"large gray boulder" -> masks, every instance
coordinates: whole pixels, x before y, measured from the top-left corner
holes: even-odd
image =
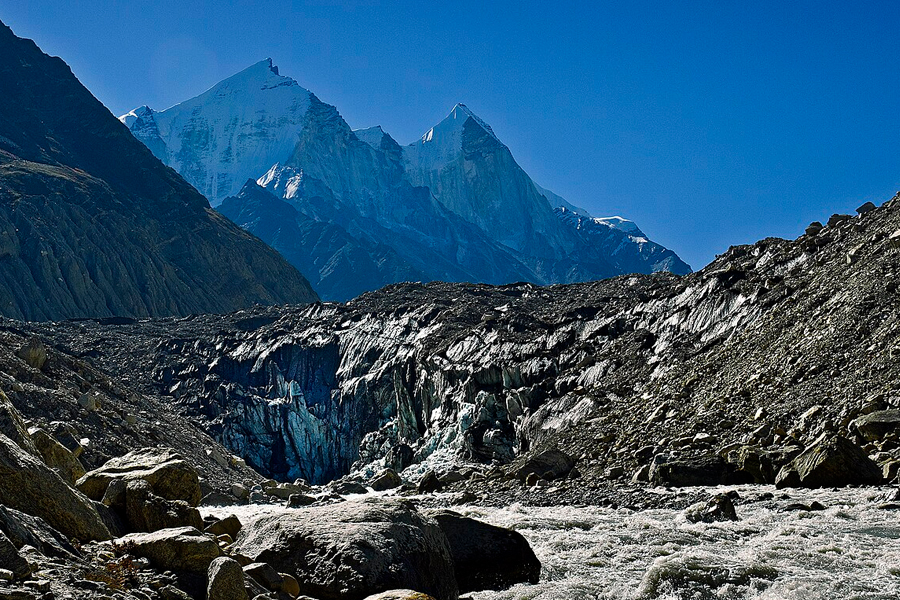
[[[447,538],[435,521],[420,514],[408,503],[400,501],[370,500],[313,507],[260,517],[244,525],[232,550],[259,562],[267,562],[281,572],[295,575],[300,585],[300,593],[322,600],[361,600],[371,594],[391,589],[410,588],[433,596],[438,600],[457,600],[458,588]]]
[[[191,506],[183,500],[168,500],[153,493],[151,486],[145,480],[133,480],[126,483],[124,513],[125,519],[130,531],[135,532],[153,532],[158,530],[189,526],[200,530],[204,528],[203,520],[197,508]]]
[[[38,459],[26,452],[4,435],[0,435],[0,500],[6,506],[41,518],[57,530],[70,537],[83,541],[110,539],[110,534],[93,504],[82,494],[68,486],[57,474]]]
[[[900,410],[880,410],[864,415],[855,420],[853,424],[861,436],[867,441],[876,441],[881,439],[887,434],[900,431]]]
[[[249,597],[244,584],[244,574],[240,564],[233,559],[226,557],[219,557],[212,560],[208,568],[207,600],[248,600]]]
[[[438,510],[427,513],[429,517],[435,519],[448,539],[460,593],[485,590],[503,590],[517,583],[538,583],[541,569],[541,564],[525,538],[518,532],[491,525],[448,510]]]
[[[146,481],[152,488],[153,493],[168,500],[182,500],[195,507],[199,504],[202,495],[199,482],[199,477],[195,469],[173,450],[168,448],[143,448],[110,460],[101,467],[89,472],[78,480],[77,487],[90,498],[98,501],[102,499],[111,480],[120,479],[126,482],[139,479]]]
[[[851,485],[876,485],[881,483],[883,476],[882,471],[866,454],[863,450],[845,438],[834,434],[824,434],[791,462],[780,470],[776,479],[776,487],[803,487],[807,488],[840,487]]]
[[[751,483],[754,479],[749,473],[737,472],[735,466],[718,455],[707,455],[680,460],[661,460],[661,456],[656,458],[650,468],[649,479],[650,483],[660,486],[684,487],[691,486],[707,486]]]
[[[47,524],[43,519],[0,505],[0,529],[12,542],[17,549],[27,545],[37,549],[42,555],[60,558],[72,558],[77,556],[78,552],[64,535]]]
[[[222,554],[215,538],[192,527],[181,527],[161,530],[149,533],[133,533],[118,539],[117,543],[136,556],[146,558],[159,569],[183,572],[206,573],[212,561]]]

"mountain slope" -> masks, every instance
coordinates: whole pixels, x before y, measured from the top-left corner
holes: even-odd
[[[227,311],[258,303],[309,302],[317,298],[301,275],[269,248],[210,209],[208,203],[175,172],[162,164],[80,84],[62,60],[44,55],[32,41],[17,38],[7,26],[0,24],[0,89],[4,89],[0,112],[0,314],[30,320],[112,315],[143,316]]]
[[[261,224],[274,222],[277,212],[271,203],[250,202],[241,207],[238,191],[251,178],[310,219],[334,225],[356,240],[357,249],[367,248],[368,259],[343,263],[351,272],[346,281],[392,283],[416,272],[418,279],[496,283],[527,281],[543,284],[599,279],[626,272],[668,270],[682,275],[691,269],[670,252],[665,261],[646,251],[642,236],[621,236],[612,228],[595,228],[590,232],[553,212],[556,205],[576,210],[562,198],[537,186],[515,161],[511,153],[484,121],[461,104],[413,145],[401,146],[379,127],[352,131],[337,110],[283,75],[267,60],[234,75],[197,97],[158,113],[144,106],[120,118],[156,155],[180,172],[217,205],[227,196],[237,198],[229,203],[228,215],[241,214],[241,224],[272,244],[315,280],[319,278],[309,268],[328,263],[335,248],[328,243],[319,247],[330,255],[301,258],[297,251],[303,243],[261,228]],[[323,299],[345,299],[360,286],[314,281]],[[372,278],[369,260],[380,260],[371,248],[386,248],[410,268],[387,265]],[[615,257],[599,250],[615,249]]]

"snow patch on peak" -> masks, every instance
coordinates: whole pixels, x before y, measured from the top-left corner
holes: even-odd
[[[118,117],[119,121],[126,125],[127,127],[131,128],[134,123],[139,119],[147,119],[148,117],[152,118],[154,111],[148,106],[144,105],[133,110],[123,115]]]
[[[604,225],[624,232],[634,237],[639,237],[646,238],[645,234],[640,230],[636,224],[632,221],[619,216],[613,216],[609,217],[601,217],[592,219],[597,223]]]
[[[256,182],[259,186],[268,190],[279,197],[289,200],[297,196],[301,188],[303,181],[303,171],[282,165],[279,163],[274,165],[261,177]]]

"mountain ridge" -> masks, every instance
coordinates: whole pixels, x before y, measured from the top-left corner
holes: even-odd
[[[534,183],[486,122],[462,103],[456,104],[447,116],[411,145],[401,145],[379,126],[353,131],[337,110],[286,76],[276,75],[277,68],[267,59],[225,80],[201,95],[159,112],[138,109],[119,118],[162,159],[175,168],[225,212],[278,250],[297,259],[295,267],[315,270],[306,272],[324,299],[345,301],[361,290],[342,277],[338,286],[325,266],[335,255],[300,260],[302,240],[288,240],[270,215],[251,215],[249,210],[281,210],[241,192],[249,178],[313,221],[325,221],[342,229],[340,246],[359,259],[350,263],[355,270],[378,261],[374,247],[387,247],[407,265],[377,269],[379,284],[396,283],[413,271],[423,280],[471,281],[500,284],[523,280],[541,284],[593,280],[627,272],[649,272],[662,269],[684,274],[691,269],[672,252],[668,261],[650,260],[637,236],[623,236],[613,227],[595,227],[589,236],[553,211],[559,205],[588,214]],[[272,93],[288,94],[292,110],[282,116],[285,102],[265,99]],[[317,237],[320,225],[293,230]],[[603,255],[597,248],[616,248],[617,257]],[[372,281],[371,275],[355,271],[357,281]],[[248,199],[249,206],[238,206],[240,198]]]

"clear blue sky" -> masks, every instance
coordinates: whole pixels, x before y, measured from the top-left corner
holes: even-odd
[[[151,2],[0,0],[0,18],[20,36],[32,38],[48,53],[64,57],[84,84],[117,115],[144,103],[160,110],[205,90],[219,80],[263,58],[272,57],[281,70],[339,109],[353,128],[380,124],[401,143],[410,143],[462,101],[487,121],[536,181],[599,216],[617,214],[634,219],[654,239],[673,249],[697,269],[731,245],[770,236],[795,237],[808,222],[851,210],[866,200],[884,201],[900,188],[900,1],[656,2],[401,2],[267,2],[158,0]]]

